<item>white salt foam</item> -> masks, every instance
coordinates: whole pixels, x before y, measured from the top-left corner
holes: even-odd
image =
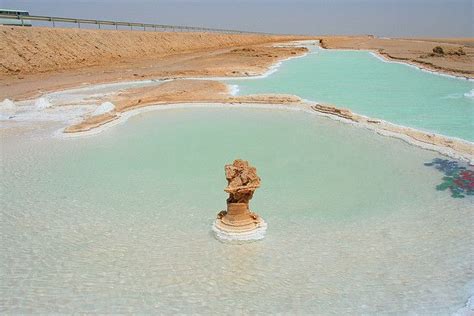
[[[459,309],[456,313],[453,314],[453,316],[470,316],[474,315],[474,296],[471,296],[466,303],[466,304],[463,308]]]
[[[94,116],[96,116],[111,112],[115,110],[115,106],[113,103],[109,102],[104,102],[91,114]]]
[[[229,91],[230,95],[235,96],[238,94],[239,90],[239,89],[238,85],[229,85]]]
[[[5,99],[1,102],[0,103],[0,110],[14,110],[16,108],[16,104],[12,101],[9,99]]]
[[[258,227],[252,231],[236,233],[228,232],[221,230],[216,224],[217,219],[212,226],[212,231],[213,231],[217,239],[223,242],[229,243],[250,242],[260,240],[264,238],[267,227],[267,223],[262,219]]]
[[[465,93],[464,94],[465,97],[469,98],[474,99],[474,89],[470,90],[469,92]]]
[[[34,104],[34,105],[37,110],[42,110],[51,107],[52,105],[47,99],[42,97],[42,98],[37,99]]]

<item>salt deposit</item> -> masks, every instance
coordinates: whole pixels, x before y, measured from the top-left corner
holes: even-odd
[[[104,102],[91,114],[94,116],[96,116],[111,112],[115,110],[115,106],[113,103],[109,102]]]

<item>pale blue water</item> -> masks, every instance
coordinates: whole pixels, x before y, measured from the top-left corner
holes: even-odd
[[[393,314],[448,315],[464,305],[472,290],[474,236],[471,228],[474,217],[471,197],[456,199],[434,188],[442,181],[443,174],[423,164],[441,156],[433,152],[420,149],[396,139],[383,137],[361,128],[303,112],[233,108],[197,109],[164,110],[137,116],[96,136],[75,139],[3,137],[0,146],[0,314],[62,313],[213,314],[291,314],[316,315]],[[211,225],[217,213],[224,208],[226,199],[224,165],[236,158],[248,159],[256,167],[263,183],[251,202],[251,208],[263,216],[269,225],[265,239],[256,243],[240,245],[221,244],[211,234]]]
[[[340,107],[348,108],[356,113],[402,125],[470,141],[474,141],[474,99],[473,95],[474,82],[470,81],[431,74],[403,64],[387,63],[364,51],[335,51],[314,49],[313,53],[301,58],[294,59],[284,62],[278,71],[265,78],[227,81],[228,83],[238,85],[242,95],[262,93],[284,93],[297,95],[305,99],[333,104]]]

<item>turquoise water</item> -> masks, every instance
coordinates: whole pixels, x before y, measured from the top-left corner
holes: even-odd
[[[401,64],[383,62],[369,53],[362,51],[336,51],[313,49],[313,53],[301,58],[294,59],[284,62],[278,71],[265,78],[227,81],[228,83],[238,85],[240,90],[239,94],[274,93],[284,93],[297,95],[308,100],[328,103],[347,108],[356,113],[402,125],[470,141],[474,141],[474,82],[432,74]]]
[[[70,139],[6,137],[2,139],[0,190],[0,313],[115,313],[254,314],[258,313],[343,314],[450,314],[464,305],[472,290],[472,248],[474,244],[472,198],[454,199],[450,193],[435,190],[443,176],[438,170],[422,165],[440,155],[359,128],[305,113],[277,110],[215,108],[165,110],[139,115],[94,137]],[[269,225],[265,240],[253,244],[231,245],[219,243],[211,234],[211,224],[217,213],[226,207],[224,165],[236,158],[248,159],[257,169],[263,183],[251,203],[251,209],[262,215]]]

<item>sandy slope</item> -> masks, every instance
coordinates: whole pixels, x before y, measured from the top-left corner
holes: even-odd
[[[299,39],[323,39],[323,45],[328,48],[369,49],[379,52],[386,57],[413,63],[425,68],[468,77],[474,77],[474,39],[382,39],[365,36],[353,37],[341,36],[319,37],[303,37],[193,33],[176,33],[71,29],[0,27],[0,100],[7,98],[15,100],[36,97],[48,92],[89,84],[147,79],[225,76],[248,76],[261,73],[278,60],[303,53],[295,48],[272,48],[272,44]],[[439,45],[449,49],[456,49],[462,46],[467,55],[460,56],[430,57],[433,47]]]
[[[43,28],[35,27],[31,28],[7,27],[1,26],[0,31],[0,57],[1,63],[0,74],[27,74],[57,70],[71,69],[97,65],[103,66],[124,60],[148,58],[202,50],[223,48],[280,41],[287,37],[277,36],[247,35],[238,35],[207,33],[146,32],[138,31],[123,31]]]
[[[272,64],[281,59],[303,54],[307,49],[295,47],[273,47],[274,43],[307,38],[296,37],[183,33],[165,33],[35,28],[16,28],[0,27],[0,98],[20,99],[42,94],[45,90],[52,91],[85,84],[143,79],[231,76],[248,76],[263,73]],[[189,102],[298,104],[302,101],[297,97],[281,95],[260,95],[240,97],[232,97],[223,83],[206,80],[174,80],[158,86],[124,90],[101,101],[112,101],[116,106],[115,111],[97,116],[85,116],[81,122],[67,128],[66,132],[72,133],[91,130],[120,118],[124,112],[153,104],[164,104]],[[472,77],[474,73],[474,50],[469,39],[426,39],[422,40],[402,39],[382,39],[366,37],[322,37],[323,45],[329,48],[367,49],[376,51],[389,58],[411,62],[426,68]],[[431,134],[395,126],[376,120],[368,119],[345,110],[329,106],[320,105],[311,107],[316,111],[371,126],[377,126],[377,130],[405,135],[418,142],[449,148],[470,157],[474,154],[472,145]],[[467,53],[463,56],[452,55],[439,57],[429,56],[433,47],[439,45],[448,50],[462,48]]]
[[[122,31],[4,27],[0,27],[0,99],[8,98],[17,100],[40,95],[46,91],[54,91],[86,84],[132,80],[144,78],[156,78],[202,76],[239,76],[262,72],[278,59],[301,53],[298,49],[279,48],[271,50],[268,46],[272,43],[300,39],[300,37],[215,34],[205,33],[170,33],[131,31]]]
[[[474,39],[470,38],[460,39],[452,38],[454,39],[392,39],[376,38],[368,36],[353,37],[343,36],[322,37],[322,47],[333,49],[354,49],[373,50],[388,58],[402,61],[412,63],[418,66],[432,70],[465,77],[474,78]],[[433,52],[434,46],[441,46],[446,52],[458,50],[460,47],[466,54],[461,56],[451,54],[446,54],[442,56],[430,56]]]
[[[65,130],[66,133],[74,133],[88,131],[103,125],[119,118],[122,113],[139,108],[146,107],[150,105],[187,103],[250,103],[254,104],[258,103],[271,104],[291,104],[301,102],[301,99],[295,96],[274,94],[270,95],[253,95],[234,97],[229,94],[229,90],[227,85],[221,82],[210,80],[188,80],[187,79],[168,81],[157,86],[128,89],[111,96],[106,96],[100,101],[105,102],[112,102],[115,106],[115,110],[109,113],[97,116],[91,116],[85,117],[83,121],[68,127]]]
[[[265,95],[231,96],[226,85],[221,82],[209,80],[188,80],[184,79],[169,81],[157,86],[127,89],[111,96],[106,96],[100,101],[105,102],[109,101],[116,105],[115,111],[98,116],[85,117],[83,121],[68,127],[63,131],[70,133],[87,132],[118,119],[126,112],[153,105],[189,103],[213,103],[224,104],[228,103],[259,104],[283,104],[306,108],[334,117],[335,116],[365,126],[382,134],[387,134],[402,138],[408,137],[409,141],[426,148],[441,148],[470,161],[474,160],[474,146],[468,142],[452,139],[442,136],[396,125],[380,120],[368,118],[334,106],[304,102],[296,96],[282,95]]]

